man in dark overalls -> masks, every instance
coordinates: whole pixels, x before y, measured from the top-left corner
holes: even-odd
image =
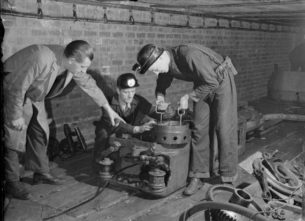
[[[116,92],[113,97],[111,97],[109,102],[113,110],[117,112],[118,114],[125,122],[121,122],[115,126],[111,124],[108,116],[103,114],[100,120],[96,124],[96,134],[94,150],[94,162],[99,161],[101,157],[101,152],[108,148],[108,144],[109,136],[115,135],[119,137],[128,135],[132,136],[136,136],[141,134],[152,129],[153,124],[157,122],[154,120],[160,117],[155,111],[155,107],[143,97],[137,94],[136,93],[136,88],[139,86],[138,81],[135,76],[131,73],[126,73],[120,75],[117,80],[117,85]],[[163,118],[167,118],[173,115],[169,113],[165,113]]]
[[[237,73],[229,58],[225,59],[214,51],[208,48],[199,45],[191,44],[187,44],[165,49],[152,44],[147,44],[139,52],[137,58],[138,63],[134,65],[133,69],[144,75],[145,71],[151,71],[158,75],[156,89],[157,104],[163,103],[166,90],[171,84],[174,78],[194,83],[193,91],[185,96],[190,98],[194,104],[193,110],[194,114],[194,129],[192,133],[190,167],[189,176],[191,179],[187,187],[184,192],[185,195],[191,195],[195,193],[201,185],[201,179],[207,180],[213,175],[220,175],[222,183],[232,183],[237,176],[237,165],[238,161],[237,142],[237,101],[235,81],[233,75]],[[211,147],[212,153],[209,152]]]
[[[5,144],[4,157],[5,167],[6,189],[7,193],[13,197],[21,199],[30,199],[30,192],[20,180],[19,167],[19,158],[20,153],[24,153],[25,157],[25,168],[34,172],[33,180],[33,184],[43,183],[54,184],[61,184],[59,179],[50,174],[49,167],[49,161],[46,153],[49,139],[49,128],[45,106],[45,99],[51,98],[59,95],[72,79],[85,92],[101,107],[107,112],[113,124],[115,119],[122,120],[111,108],[103,93],[96,85],[96,83],[91,76],[86,73],[87,68],[90,66],[93,58],[93,49],[86,41],[80,40],[74,40],[65,47],[58,45],[31,45],[15,53],[4,62],[4,69],[5,75],[3,84],[4,98],[4,130],[5,134],[4,139]]]

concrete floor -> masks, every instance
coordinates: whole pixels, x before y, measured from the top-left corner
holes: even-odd
[[[206,184],[194,195],[190,197],[184,197],[182,194],[183,189],[178,190],[174,193],[167,197],[159,199],[152,199],[145,197],[137,191],[131,191],[113,187],[104,189],[97,197],[90,201],[57,217],[48,219],[57,221],[62,220],[67,221],[71,220],[82,221],[151,221],[155,220],[170,221],[178,220],[182,212],[204,199],[211,184]],[[36,221],[42,220],[43,218],[50,217],[74,206],[95,195],[97,191],[98,183],[94,177],[91,170],[91,152],[78,154],[72,158],[64,161],[57,159],[52,170],[54,174],[65,179],[64,185],[59,186],[55,186],[43,184],[32,186],[30,174],[24,180],[33,193],[33,200],[24,201],[13,199],[6,199],[9,203],[6,211],[4,217],[6,221],[19,221],[23,220]],[[239,186],[247,185],[246,189],[257,201],[263,203],[261,197],[261,191],[255,178],[247,172],[247,162],[258,152],[278,150],[278,157],[285,161],[294,161],[302,152],[302,145],[305,140],[305,122],[299,122],[283,121],[276,126],[272,131],[259,137],[255,137],[250,141],[246,143],[246,147],[244,152],[239,158],[241,163],[239,168],[240,174],[235,185]],[[263,99],[250,103],[258,110],[263,113],[270,113],[281,112],[288,113],[305,114],[305,105],[290,103],[275,102],[268,99]],[[288,211],[286,220],[299,220],[300,214],[292,213]]]

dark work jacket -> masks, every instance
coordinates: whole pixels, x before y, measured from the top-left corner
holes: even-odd
[[[218,54],[212,50],[203,46],[191,44],[187,44],[169,48],[166,51],[169,53],[170,59],[169,73],[160,73],[157,80],[156,93],[166,94],[166,90],[171,84],[174,78],[194,83],[194,90],[198,98],[205,99],[217,89],[220,83],[217,75],[214,70],[218,67],[223,60],[222,56]],[[213,59],[201,50],[208,51],[211,55],[219,61],[218,62]]]
[[[98,126],[108,130],[111,133],[116,133],[125,134],[123,133],[133,134],[133,130],[135,126],[139,126],[146,122],[148,122],[151,118],[156,116],[156,113],[154,116],[155,107],[142,96],[136,94],[133,99],[131,103],[131,108],[126,111],[123,111],[120,106],[117,93],[112,98],[110,104],[112,108],[118,115],[124,119],[126,123],[120,122],[118,126],[112,126],[109,117],[106,112],[103,112],[101,119],[98,123]]]

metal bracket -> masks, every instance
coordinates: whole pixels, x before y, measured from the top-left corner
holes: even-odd
[[[151,24],[155,24],[155,16],[154,18],[155,14],[153,10],[151,10],[151,11]]]
[[[109,22],[108,21],[107,12],[107,8],[105,7],[103,7],[104,10],[103,21],[105,23]]]
[[[43,17],[42,4],[41,0],[37,0],[37,6],[38,4],[37,13],[38,19],[42,19]]]
[[[78,20],[77,13],[77,8],[76,4],[73,4],[73,15],[74,21],[77,21]]]
[[[133,26],[135,22],[131,8],[129,11],[130,15],[129,17],[129,21]]]

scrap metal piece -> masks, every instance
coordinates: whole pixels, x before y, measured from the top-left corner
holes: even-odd
[[[258,180],[262,190],[262,195],[263,199],[270,201],[272,199],[272,195],[269,189],[267,181],[266,173],[264,167],[263,167],[261,159],[255,159],[252,164],[253,167],[253,171],[255,176]]]
[[[235,212],[234,212],[227,210],[212,210],[211,215],[213,221],[248,221],[249,219],[244,216]]]
[[[232,212],[237,213],[245,217],[249,220],[262,221],[268,221],[269,219],[270,218],[264,216],[256,211],[236,204],[221,202],[205,201],[207,202],[202,202],[198,204],[197,204],[181,214],[179,218],[179,221],[186,221],[190,219],[195,214],[209,210],[220,210],[220,209]]]
[[[232,204],[240,207],[247,208],[256,212],[257,213],[264,214],[263,210],[259,205],[259,204],[255,202],[249,193],[242,189],[238,189],[228,185],[213,185],[208,192],[208,199],[213,200],[211,201],[220,202],[218,201],[229,203],[227,204]],[[247,218],[238,212],[222,209],[219,209],[215,210],[211,210],[211,214],[212,220],[219,221],[237,221],[250,220]]]

